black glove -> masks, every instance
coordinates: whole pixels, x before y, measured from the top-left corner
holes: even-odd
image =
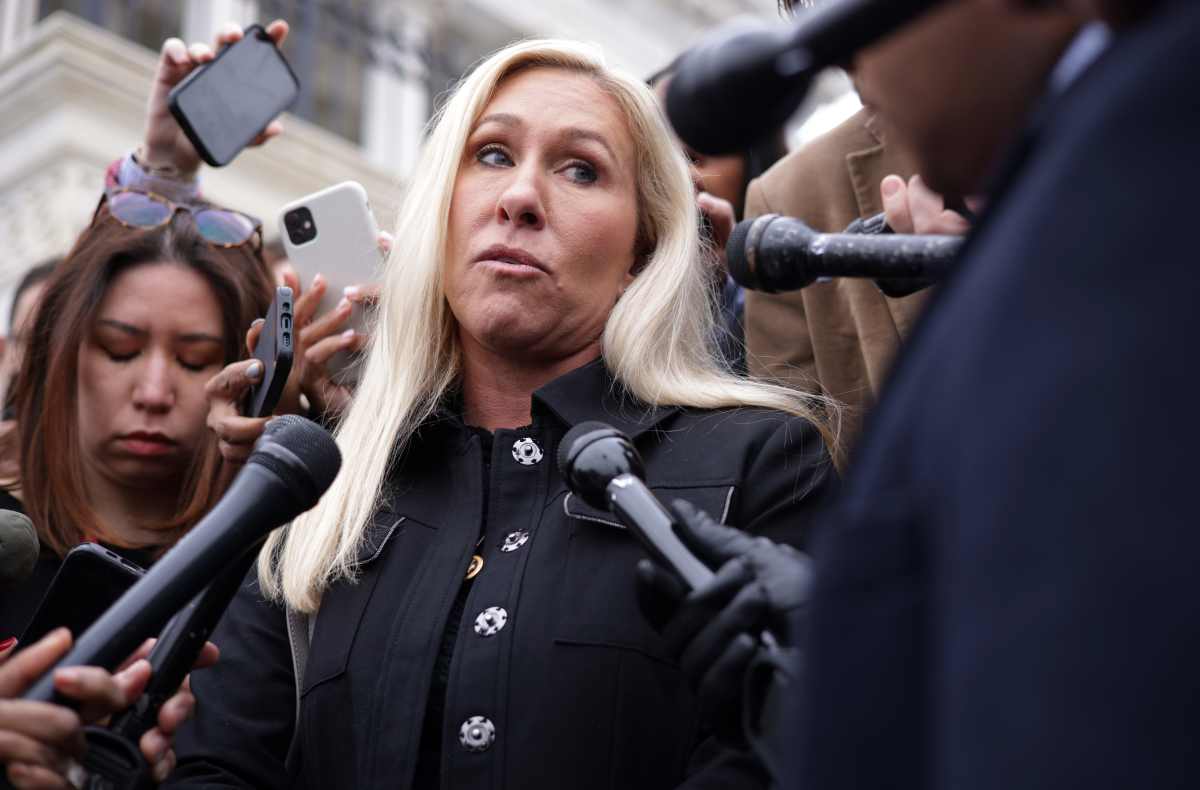
[[[806,602],[811,582],[810,559],[796,549],[717,524],[709,515],[680,499],[670,505],[679,522],[679,537],[700,560],[717,571],[710,583],[688,593],[676,575],[647,559],[638,562],[638,599],[644,615],[663,637],[699,696],[702,716],[722,738],[742,743],[742,700],[744,675],[759,646],[759,635],[768,628],[782,645],[797,647],[795,626]]]

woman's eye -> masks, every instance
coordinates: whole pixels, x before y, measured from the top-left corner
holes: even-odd
[[[187,370],[195,372],[200,372],[208,369],[218,364],[218,360],[214,360],[202,358],[187,358],[181,357],[177,359],[181,366]]]
[[[480,150],[476,155],[477,161],[487,165],[498,167],[502,167],[511,165],[512,161],[508,155],[501,149],[495,146],[487,146]]]
[[[564,171],[570,179],[578,183],[593,183],[598,180],[598,175],[594,167],[584,162],[573,162],[566,167]]]
[[[116,362],[126,362],[131,360],[137,356],[138,351],[118,351],[106,347],[102,347],[109,359]]]

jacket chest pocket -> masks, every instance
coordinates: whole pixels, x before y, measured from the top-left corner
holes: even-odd
[[[570,533],[564,581],[559,599],[554,635],[558,644],[590,645],[629,649],[658,660],[670,662],[658,634],[642,615],[638,605],[635,570],[637,561],[649,555],[639,540],[609,513],[592,508],[572,494],[568,494],[562,505]],[[664,504],[677,498],[685,500],[723,522],[728,513],[734,491],[732,484],[686,487],[651,487]]]
[[[302,698],[318,687],[345,674],[353,649],[372,650],[364,641],[385,636],[387,631],[372,624],[372,616],[391,616],[381,610],[394,611],[394,606],[370,606],[372,599],[379,595],[380,578],[386,576],[388,580],[412,578],[436,532],[432,527],[390,511],[380,511],[375,517],[358,557],[359,578],[353,583],[339,583],[326,593],[315,621],[307,667],[301,689]],[[388,590],[389,599],[397,591]]]

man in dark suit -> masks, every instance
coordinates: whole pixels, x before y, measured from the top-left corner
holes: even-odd
[[[1200,443],[1194,322],[1200,278],[1189,230],[1171,219],[1192,204],[1200,170],[1195,138],[1200,130],[1200,6],[1192,0],[1108,3],[1106,20],[1120,26],[1108,51],[1060,96],[1050,98],[997,188],[956,274],[917,330],[870,424],[842,501],[815,552],[817,570],[804,689],[803,787],[1025,788],[1194,786],[1200,767],[1195,735],[1200,727],[1200,601],[1194,568],[1200,550],[1189,454]],[[1035,66],[1019,61],[984,81],[971,15],[988,6],[1026,14],[1017,0],[961,0],[936,11],[859,59],[859,67],[883,76],[904,64],[903,80],[940,79],[941,101],[969,115],[971,92],[995,91]],[[880,106],[893,134],[909,140],[932,187],[950,191],[978,185],[992,167],[987,138],[947,137],[926,108]],[[1023,115],[1020,98],[1010,93],[1013,119]]]
[[[891,139],[906,141],[933,188],[963,194],[991,184],[992,204],[969,242],[956,275],[941,290],[901,358],[865,433],[842,498],[816,540],[801,706],[799,787],[1029,788],[1193,787],[1199,774],[1200,601],[1194,569],[1200,549],[1192,492],[1191,449],[1200,444],[1194,323],[1200,280],[1188,227],[1171,220],[1191,205],[1200,170],[1196,141],[1200,126],[1200,5],[1190,0],[1063,0],[1113,26],[1113,41],[1083,74],[1057,72],[1029,127],[1025,121],[1055,63],[1021,58],[993,38],[1005,21],[1057,25],[1043,0],[958,0],[937,9],[856,60],[858,68],[895,82],[877,104]],[[763,621],[743,616],[744,630],[753,634]],[[1008,164],[988,182],[1006,148]]]

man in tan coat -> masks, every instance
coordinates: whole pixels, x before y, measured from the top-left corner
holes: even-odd
[[[894,356],[927,301],[927,290],[899,298],[886,297],[870,279],[835,279],[782,295],[746,292],[745,327],[749,373],[834,399],[842,405],[841,432],[837,456],[843,461],[861,429],[864,414],[875,401]],[[925,188],[904,155],[885,146],[869,109],[864,109],[833,130],[780,161],[747,188],[746,213],[749,217],[772,213],[799,218],[819,232],[840,232],[856,219],[873,216],[887,210],[889,224],[898,232],[966,232],[966,222],[944,208],[940,197]]]

